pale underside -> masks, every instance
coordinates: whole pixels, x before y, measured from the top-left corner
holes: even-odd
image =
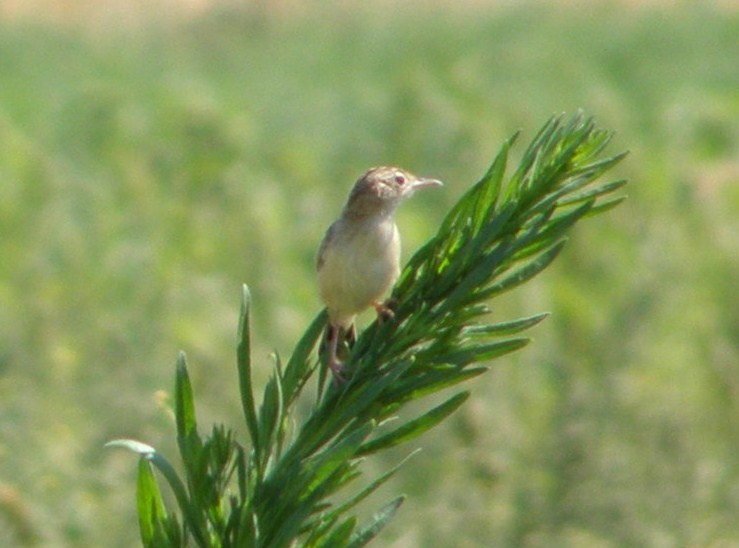
[[[320,297],[327,307],[331,323],[346,329],[354,322],[355,316],[373,304],[380,301],[398,278],[400,262],[400,240],[398,230],[392,218],[386,218],[358,224],[349,228],[341,218],[329,228],[318,254],[318,281]]]

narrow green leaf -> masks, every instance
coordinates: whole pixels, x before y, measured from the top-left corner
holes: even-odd
[[[106,443],[104,447],[107,448],[122,448],[127,449],[143,457],[145,457],[156,452],[155,448],[139,441],[127,439],[117,439]]]
[[[557,202],[559,206],[564,206],[588,200],[592,198],[596,198],[613,192],[621,188],[628,183],[626,179],[619,179],[605,184],[576,193],[571,196],[561,199]]]
[[[324,539],[315,545],[318,548],[334,548],[346,546],[349,541],[356,526],[356,517],[352,516],[344,521],[332,530],[330,534]]]
[[[515,351],[523,347],[531,341],[527,338],[514,338],[497,342],[469,347],[454,351],[448,354],[440,355],[434,358],[440,363],[447,363],[462,366],[479,361],[490,360]]]
[[[253,511],[252,505],[248,503],[243,505],[240,513],[238,531],[233,547],[255,547],[258,545],[257,541],[260,537],[259,525],[257,513]]]
[[[595,200],[590,200],[574,208],[568,208],[568,211],[560,214],[548,222],[545,227],[516,241],[516,243],[512,248],[515,252],[513,260],[517,262],[534,255],[538,255],[558,241],[562,241],[565,234],[577,221],[586,216],[593,206]]]
[[[198,477],[201,458],[202,442],[197,431],[197,424],[194,403],[194,397],[192,387],[187,369],[186,357],[184,352],[180,352],[177,360],[175,386],[175,411],[177,431],[177,440],[189,485],[192,490]]]
[[[528,201],[530,193],[537,192],[539,193],[552,186],[552,177],[551,173],[555,171],[555,167],[551,165],[545,164],[545,160],[549,160],[548,150],[543,147],[536,151],[533,162],[523,178],[519,187],[519,201]]]
[[[371,540],[375,538],[393,517],[405,499],[405,495],[395,499],[381,509],[373,518],[372,522],[353,536],[346,548],[359,548],[368,544]]]
[[[118,447],[132,451],[140,456],[138,468],[136,495],[136,505],[142,544],[147,547],[153,546],[157,538],[157,532],[163,530],[167,514],[159,487],[150,465],[152,455],[156,454],[156,450],[150,446],[135,440],[120,439],[107,442],[104,447]]]
[[[247,285],[242,286],[242,301],[239,326],[239,338],[237,346],[237,361],[240,391],[242,406],[253,449],[257,457],[257,461],[261,462],[261,448],[259,444],[259,437],[258,422],[255,407],[251,370],[250,341],[250,323],[249,319],[250,307],[250,295]]]
[[[559,169],[572,170],[576,162],[584,162],[589,156],[589,151],[593,149],[594,139],[594,124],[592,118],[576,116],[563,129],[559,137],[561,142],[556,145],[555,162]]]
[[[515,334],[534,326],[549,316],[549,312],[545,312],[528,317],[515,320],[483,325],[475,325],[466,327],[463,331],[463,335],[468,336],[498,336]]]
[[[505,277],[504,279],[490,286],[478,294],[476,298],[480,300],[484,300],[520,285],[535,276],[546,268],[557,256],[564,245],[565,241],[561,240],[540,255],[534,260]]]
[[[278,368],[276,368],[265,388],[264,396],[259,415],[259,430],[260,440],[259,444],[262,449],[263,464],[266,464],[266,460],[271,453],[270,448],[275,436],[276,431],[281,423],[283,414],[283,393],[281,380]]]
[[[301,530],[299,534],[308,535],[302,543],[302,548],[314,548],[321,546],[321,542],[325,539],[327,534],[330,534],[331,528],[335,526],[338,520],[337,518],[332,519],[319,519],[309,522],[309,524]]]
[[[141,539],[144,546],[152,546],[156,537],[156,533],[157,529],[162,527],[162,523],[166,519],[167,515],[159,489],[150,464],[145,458],[139,459],[137,482],[137,508]]]
[[[585,167],[592,169],[573,169],[567,173],[567,177],[558,187],[542,198],[528,210],[527,216],[529,216],[546,209],[555,203],[562,204],[566,203],[566,196],[573,193],[586,186],[600,176],[603,172],[622,160],[627,153],[622,153],[598,162]],[[576,195],[580,196],[589,191],[583,191]],[[577,201],[581,201],[586,198],[581,198]],[[609,192],[615,190],[610,188]]]
[[[590,217],[601,214],[612,209],[617,206],[626,199],[626,196],[620,196],[609,200],[605,200],[598,202],[595,206],[590,209],[587,216]]]
[[[438,237],[433,237],[416,251],[403,269],[395,287],[400,287],[405,288],[410,285],[417,279],[416,275],[422,268],[426,264],[436,255],[441,243]]]
[[[324,310],[314,319],[297,344],[285,368],[283,379],[283,395],[286,407],[290,405],[297,395],[300,389],[311,374],[310,361],[311,352],[320,338],[325,328],[327,321],[327,312]]]
[[[196,418],[194,404],[193,392],[187,369],[186,356],[184,352],[180,352],[178,356],[176,370],[175,395],[175,410],[178,436],[185,439],[197,430]]]
[[[475,236],[469,252],[471,256],[467,259],[476,259],[479,254],[486,249],[505,233],[509,223],[516,213],[517,207],[516,203],[507,203],[499,208],[496,212],[494,216],[488,218],[486,223]]]
[[[358,452],[358,456],[365,456],[387,448],[395,446],[408,441],[419,436],[432,428],[444,420],[465,402],[469,396],[469,392],[461,392],[423,415],[386,434],[368,442],[362,445]]]
[[[525,216],[527,219],[549,209],[559,203],[562,198],[584,187],[592,182],[592,178],[586,174],[568,180],[563,184],[538,200],[526,211]]]
[[[325,517],[328,518],[338,517],[353,508],[384,484],[407,462],[421,450],[417,449],[410,454],[389,470],[374,480],[363,489],[328,513]]]
[[[562,206],[558,204],[557,213],[552,218],[545,228],[540,232],[539,236],[549,240],[560,239],[559,236],[564,236],[565,232],[588,213],[595,203],[595,199],[591,199],[580,202],[571,206]]]
[[[499,196],[506,167],[508,153],[510,148],[518,138],[520,132],[516,132],[510,138],[505,141],[488,170],[483,177],[460,197],[441,223],[437,237],[431,241],[437,244],[433,247],[437,250],[441,247],[438,235],[460,234],[460,222],[465,222],[470,219],[476,219],[475,223],[470,226],[470,233],[475,234],[496,204]],[[424,247],[424,256],[428,255],[428,250]],[[452,251],[450,248],[445,251]]]
[[[169,484],[174,494],[186,525],[193,536],[200,545],[206,546],[208,537],[206,528],[203,517],[193,505],[189,498],[185,487],[174,468],[164,456],[155,451],[146,457],[162,474]]]
[[[490,367],[459,368],[461,367],[445,364],[446,371],[433,372],[410,379],[406,382],[393,387],[393,391],[387,394],[386,400],[395,402],[387,406],[389,410],[386,413],[383,409],[381,416],[389,415],[393,407],[396,411],[401,405],[466,381],[488,371]]]
[[[481,179],[466,191],[458,200],[450,210],[440,224],[439,234],[449,234],[453,226],[458,231],[461,229],[460,222],[468,219],[473,208],[476,197],[485,181]]]
[[[309,493],[315,490],[341,466],[351,459],[355,457],[357,450],[374,429],[376,425],[374,421],[369,421],[356,430],[350,435],[305,462],[303,468],[305,473],[309,474],[311,479],[304,492]]]
[[[335,436],[348,424],[356,418],[363,415],[367,409],[372,407],[383,392],[395,383],[408,369],[413,364],[412,360],[407,360],[391,367],[380,378],[379,374],[372,383],[364,384],[361,389],[349,390],[349,386],[345,387],[348,392],[347,396],[340,398],[341,405],[332,405],[332,400],[325,400],[321,406],[303,426],[297,439],[293,444],[293,448],[298,447],[307,455],[316,450]],[[360,376],[361,369],[357,367],[353,374],[356,378]],[[341,397],[334,393],[333,398]],[[353,377],[348,383],[355,382]]]
[[[532,140],[525,151],[519,169],[523,168],[527,172],[534,161],[534,156],[542,149],[547,147],[547,143],[550,142],[552,136],[561,126],[561,121],[564,114],[560,114],[551,117],[542,127]]]
[[[152,463],[162,474],[167,481],[174,494],[181,512],[185,518],[185,522],[192,534],[201,545],[205,545],[207,535],[201,518],[190,502],[186,488],[174,468],[165,457],[150,446],[134,440],[118,439],[107,443],[104,447],[121,447],[132,451],[138,454],[144,459]]]
[[[570,176],[577,176],[581,174],[587,174],[592,180],[600,176],[606,171],[611,168],[622,160],[628,155],[628,151],[625,151],[610,157],[598,160],[589,164],[578,165],[570,170]]]
[[[491,278],[495,269],[499,267],[505,259],[513,242],[512,238],[508,238],[498,243],[495,248],[488,252],[486,255],[476,262],[474,268],[466,274],[464,278],[458,283],[445,300],[441,303],[437,312],[439,314],[447,313],[463,304],[469,304],[471,301],[470,297],[474,297],[476,289],[485,285],[486,281]]]
[[[267,546],[285,546],[304,530],[305,519],[326,507],[320,501],[345,485],[360,474],[357,461],[350,461],[351,455],[355,453],[358,446],[363,441],[362,432],[357,431],[358,439],[347,439],[337,444],[334,451],[326,451],[318,458],[309,459],[303,464],[300,476],[285,484],[279,486],[268,512],[263,521],[269,524],[260,540]]]
[[[480,231],[473,239],[467,241],[461,249],[453,257],[446,270],[439,272],[440,275],[432,287],[433,292],[429,297],[440,294],[451,287],[455,288],[450,297],[456,300],[457,296],[468,294],[468,289],[489,275],[497,260],[490,254],[484,263],[480,263],[480,256],[488,250],[500,236],[506,225],[516,211],[517,205],[509,202],[503,206],[496,214]],[[459,281],[460,276],[465,269],[471,273],[466,275],[463,282]],[[500,251],[495,257],[500,257]],[[460,287],[461,283],[466,284]]]
[[[601,129],[593,129],[590,133],[587,141],[573,158],[574,162],[586,161],[600,153],[609,143],[614,135],[613,131]]]
[[[481,228],[486,222],[490,214],[494,209],[497,202],[506,168],[508,155],[510,147],[516,136],[506,141],[501,148],[490,167],[482,179],[481,189],[474,205],[472,234],[477,234]]]
[[[551,218],[555,211],[554,205],[547,210],[543,211],[528,219],[510,247],[510,253],[512,257],[510,263],[520,260],[518,257],[523,249],[530,247],[536,247],[536,245],[545,239],[541,235],[545,228],[552,223]]]
[[[525,191],[527,186],[525,183],[527,176],[537,164],[542,152],[546,147],[552,136],[559,127],[562,115],[553,117],[543,126],[527,148],[523,155],[518,167],[512,176],[506,190],[505,198],[504,202],[517,201],[523,191]]]
[[[477,302],[467,305],[457,310],[454,315],[450,315],[445,318],[443,324],[445,327],[449,326],[449,327],[453,326],[457,328],[466,325],[471,321],[480,316],[485,315],[490,313],[490,306],[486,303]],[[438,334],[443,334],[440,330]]]
[[[242,446],[237,444],[236,457],[235,461],[237,474],[237,483],[239,491],[239,496],[241,500],[247,500],[252,487],[247,471],[247,463],[246,452]]]
[[[329,377],[330,373],[327,364],[328,357],[324,358],[321,356],[319,356],[319,368],[317,383],[317,390],[316,401],[321,401],[324,395],[324,391],[326,387],[326,382]]]

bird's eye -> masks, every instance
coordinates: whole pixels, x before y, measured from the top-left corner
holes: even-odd
[[[395,183],[402,186],[403,185],[405,184],[406,180],[405,176],[404,176],[401,174],[396,174],[394,178]]]

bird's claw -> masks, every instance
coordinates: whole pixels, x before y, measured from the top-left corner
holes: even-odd
[[[392,308],[397,305],[397,301],[394,299],[389,299],[383,303],[381,302],[373,302],[372,305],[375,309],[377,313],[378,317],[378,323],[382,324],[386,321],[388,321],[394,318],[395,314]]]
[[[338,352],[338,345],[340,337],[342,337],[342,328],[330,324],[327,331],[328,349],[329,356],[328,359],[328,367],[332,373],[334,386],[338,386],[344,383],[346,379],[343,370],[343,363],[339,361],[337,354]]]
[[[346,382],[346,378],[344,374],[343,368],[343,364],[335,360],[331,360],[328,365],[333,377],[333,382],[334,386],[340,386]]]

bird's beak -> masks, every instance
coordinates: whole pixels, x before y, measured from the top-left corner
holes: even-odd
[[[440,180],[432,179],[419,178],[412,183],[412,188],[414,191],[419,189],[431,187],[443,186],[443,184]]]

